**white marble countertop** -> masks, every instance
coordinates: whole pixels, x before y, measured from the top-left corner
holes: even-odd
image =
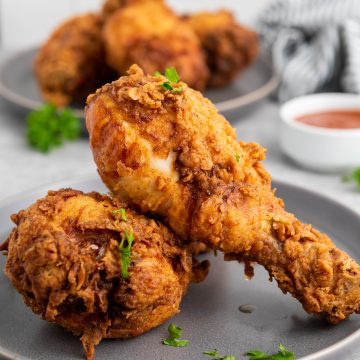
[[[52,183],[62,180],[71,179],[87,174],[92,175],[96,174],[96,170],[88,144],[88,140],[84,137],[73,143],[69,143],[45,155],[29,148],[26,142],[25,131],[25,113],[16,109],[1,99],[0,106],[0,206],[1,201],[16,194],[45,185],[51,187]],[[266,100],[257,104],[246,112],[241,112],[229,119],[237,131],[238,138],[247,141],[256,141],[268,149],[267,155],[266,166],[273,178],[313,190],[329,197],[352,208],[360,214],[360,191],[349,185],[343,183],[339,174],[332,175],[316,173],[300,168],[294,164],[281,153],[278,143],[278,134],[279,124],[278,107],[276,103]]]

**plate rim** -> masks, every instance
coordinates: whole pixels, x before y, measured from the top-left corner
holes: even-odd
[[[71,178],[67,178],[54,182],[50,182],[19,193],[2,199],[0,202],[0,209],[7,206],[26,197],[36,196],[40,192],[46,192],[51,189],[57,189],[71,185],[72,187],[85,181],[102,180],[93,172]],[[272,180],[273,189],[278,186],[282,186],[299,191],[303,191],[309,194],[309,195],[318,197],[322,200],[327,201],[333,205],[350,214],[356,219],[357,218],[360,222],[360,215],[350,207],[328,196],[310,189],[281,180],[274,178]],[[360,338],[360,328],[343,339],[325,348],[300,358],[297,360],[319,360],[326,359],[326,356],[330,355],[335,352]],[[19,355],[8,350],[1,345],[0,346],[0,356],[7,360],[32,360],[26,357],[19,357]]]
[[[215,106],[219,112],[225,112],[234,110],[245,107],[260,100],[265,98],[277,88],[280,82],[280,78],[274,68],[269,61],[266,61],[264,57],[260,54],[256,60],[260,62],[270,70],[271,74],[270,78],[266,83],[254,90],[244,95],[238,96],[232,99],[222,101],[214,103]],[[41,106],[44,102],[30,99],[15,92],[5,85],[3,81],[3,75],[10,64],[13,61],[39,49],[39,46],[33,46],[12,52],[0,63],[0,95],[7,100],[12,103],[28,110],[34,110]],[[76,115],[81,118],[85,117],[84,111],[74,108],[73,109]]]
[[[6,86],[3,81],[3,75],[6,71],[7,67],[11,64],[11,62],[28,54],[39,49],[39,46],[31,46],[23,49],[12,51],[0,64],[0,96],[1,96],[11,103],[25,109],[31,111],[35,110],[44,104],[44,101],[33,100],[28,98],[13,91]],[[85,118],[84,111],[74,108],[72,108],[76,116],[80,118]],[[34,80],[36,82],[35,77]]]

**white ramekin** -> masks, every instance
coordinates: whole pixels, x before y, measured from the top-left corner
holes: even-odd
[[[336,110],[360,110],[360,95],[337,93],[325,93],[299,97],[291,100],[282,105],[280,111],[281,122],[280,143],[283,152],[299,164],[303,166],[314,170],[328,172],[337,172],[349,170],[354,168],[360,166],[360,129],[331,129],[312,126],[301,123],[295,120],[296,117],[317,112]]]

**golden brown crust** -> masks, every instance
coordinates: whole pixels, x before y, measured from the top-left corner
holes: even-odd
[[[102,24],[101,16],[89,13],[71,18],[63,23],[52,33],[47,41],[40,49],[36,57],[34,65],[34,69],[36,77],[41,93],[45,100],[53,103],[58,106],[64,106],[73,101],[83,102],[87,95],[92,92],[98,87],[114,78],[114,74],[104,62],[104,52],[101,34]]]
[[[120,8],[125,7],[128,2],[128,0],[106,0],[103,4],[102,6],[101,13],[103,17],[105,20],[114,13],[114,12]]]
[[[151,212],[161,217],[182,239],[202,242],[212,248],[223,251],[228,258],[246,261],[249,273],[252,260],[262,264],[277,281],[280,288],[285,292],[289,292],[300,301],[307,312],[326,316],[329,321],[335,323],[360,310],[360,267],[347,254],[336,248],[329,238],[309,225],[301,223],[294,215],[285,211],[282,200],[276,197],[271,188],[271,179],[261,163],[265,156],[265,150],[257,144],[237,142],[234,130],[209,101],[200,94],[181,83],[184,90],[176,95],[159,87],[160,78],[147,76],[137,67],[133,66],[126,77],[104,87],[88,98],[86,121],[90,136],[90,142],[99,173],[113,195],[130,201],[144,212]]]
[[[124,7],[130,4],[138,3],[151,2],[158,1],[162,3],[163,3],[163,0],[105,0],[102,6],[101,12],[102,16],[105,20],[119,9]]]
[[[201,281],[207,272],[207,264],[196,264],[193,272],[191,254],[180,245],[176,237],[164,226],[129,209],[125,203],[94,193],[85,194],[79,191],[67,189],[52,191],[29,208],[21,211],[11,217],[17,226],[10,235],[2,250],[8,250],[6,268],[6,274],[14,286],[23,296],[25,303],[37,314],[49,321],[57,323],[76,334],[80,335],[88,360],[94,357],[94,347],[104,338],[126,338],[136,336],[160,324],[178,312],[180,302],[186,290],[190,280]],[[119,243],[124,236],[125,229],[134,235],[128,279],[122,277]],[[121,207],[126,208],[127,221],[123,221],[112,212]]]
[[[221,10],[216,12],[201,12],[186,17],[187,22],[194,30],[198,36],[205,53],[207,65],[210,71],[208,86],[217,87],[225,86],[229,83],[243,70],[255,60],[259,50],[259,41],[256,32],[245,26],[238,24],[231,13],[225,10]]]
[[[138,63],[146,73],[152,74],[156,71],[162,72],[168,67],[174,66],[183,80],[195,88],[204,89],[208,76],[208,72],[198,38],[188,24],[179,18],[161,1],[134,1],[126,6],[117,10],[108,18],[104,28],[103,35],[106,51],[107,63],[120,74],[124,74],[130,65]]]

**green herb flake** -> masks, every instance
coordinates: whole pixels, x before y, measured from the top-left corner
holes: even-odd
[[[170,67],[165,69],[165,77],[168,80],[159,85],[165,90],[168,91],[172,91],[172,93],[176,94],[181,93],[184,89],[184,88],[180,86],[175,88],[174,85],[178,84],[179,80],[180,82],[180,77],[175,68],[176,67]],[[159,77],[163,75],[158,71],[156,71],[152,76]]]
[[[240,161],[240,155],[238,154],[236,154],[235,157],[236,162],[239,163]]]
[[[206,355],[217,357],[219,356],[218,352],[215,348],[214,350],[208,351],[204,351],[203,354]]]
[[[205,355],[212,356],[213,359],[220,360],[236,360],[235,356],[231,355],[220,355],[216,349],[215,349],[211,351],[204,351],[203,354]]]
[[[188,345],[189,340],[185,340],[173,339],[168,338],[168,339],[163,340],[163,344],[166,345],[176,347],[184,347]]]
[[[343,177],[343,181],[346,182],[353,182],[357,185],[356,186],[360,188],[360,167],[358,167],[349,175]]]
[[[52,149],[63,144],[64,140],[75,140],[81,135],[81,125],[79,120],[71,109],[66,108],[59,110],[52,104],[48,103],[42,106],[38,109],[29,113],[26,120],[27,124],[27,137],[29,145],[42,152],[47,153]]]
[[[127,221],[126,210],[123,208],[121,208],[113,211],[113,214],[116,218],[119,214],[120,215],[120,219],[123,221]]]
[[[173,87],[169,81],[167,81],[163,83],[160,85],[164,90],[170,91],[174,89]]]
[[[168,328],[169,336],[171,338],[172,338],[176,339],[180,337],[181,337],[183,331],[182,328],[179,327],[172,323],[171,322]]]
[[[70,140],[74,140],[78,138],[81,132],[81,126],[80,121],[75,115],[72,109],[68,108],[64,108],[63,110],[59,112],[59,125],[64,139]]]
[[[184,347],[188,345],[189,340],[183,340],[178,338],[181,337],[182,333],[183,330],[179,327],[172,323],[170,323],[168,327],[169,337],[161,342],[165,345],[176,347]]]
[[[279,347],[279,351],[275,354],[268,354],[258,350],[251,350],[244,354],[250,358],[247,360],[295,360],[295,357],[293,352],[291,352],[285,348],[281,343],[277,346]]]
[[[246,353],[247,354],[245,355],[250,357],[249,360],[269,360],[273,359],[272,355],[267,354],[263,352],[255,350],[251,350]]]
[[[119,247],[120,250],[121,264],[122,277],[127,280],[129,276],[128,272],[129,262],[130,264],[131,250],[132,244],[134,240],[134,235],[133,233],[129,233],[127,229],[125,229],[124,234],[124,236],[121,241]],[[125,239],[127,242],[127,246],[124,246]]]
[[[180,93],[185,89],[182,87],[177,87],[179,88],[174,88],[172,92],[175,94]]]
[[[166,68],[165,73],[165,77],[172,83],[177,84],[179,82],[180,78],[175,67],[168,67],[170,68]]]

